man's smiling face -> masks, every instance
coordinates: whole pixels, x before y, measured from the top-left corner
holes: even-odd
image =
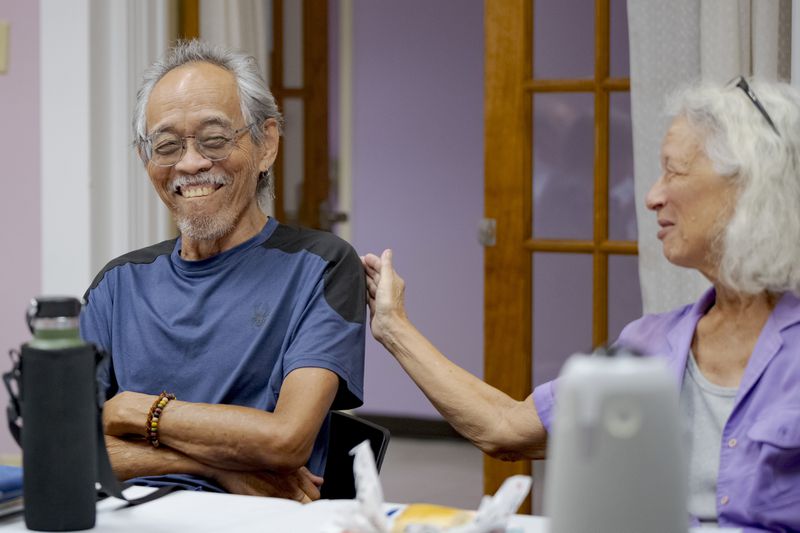
[[[219,161],[209,160],[199,152],[194,138],[185,139],[185,150],[181,159],[173,167],[158,166],[151,161],[147,162],[147,170],[152,183],[160,197],[173,214],[182,235],[197,240],[212,240],[221,238],[233,232],[250,213],[257,212],[256,186],[259,173],[269,168],[277,151],[270,148],[270,125],[266,141],[260,145],[254,144],[248,131],[236,136],[233,148],[229,156]],[[198,62],[188,64],[168,72],[153,88],[146,107],[146,118],[148,135],[166,132],[182,137],[195,135],[210,128],[233,132],[247,126],[242,115],[237,85],[234,75],[228,71],[210,63]]]

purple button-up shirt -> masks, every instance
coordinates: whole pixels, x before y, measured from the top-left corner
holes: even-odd
[[[748,363],[741,381],[733,410],[724,428],[720,445],[720,463],[717,481],[717,512],[719,527],[739,527],[749,531],[800,531],[800,298],[787,292],[781,298],[763,328]],[[697,303],[670,312],[645,316],[625,326],[616,344],[635,348],[642,353],[666,357],[679,386],[682,382],[690,346],[698,322],[714,302],[716,292],[712,289],[703,295]],[[536,409],[545,427],[550,430],[555,400],[554,381],[536,387],[533,396]]]

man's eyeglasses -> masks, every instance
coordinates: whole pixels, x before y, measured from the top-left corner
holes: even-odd
[[[780,137],[780,135],[772,119],[743,76],[740,76],[734,80],[736,81],[735,86],[741,89],[747,96],[764,118],[775,133]]]
[[[231,153],[239,137],[249,129],[250,125],[235,130],[219,125],[209,125],[202,128],[193,135],[181,136],[173,132],[158,132],[145,139],[143,143],[144,154],[147,160],[157,166],[166,167],[174,166],[181,160],[186,151],[187,139],[194,138],[196,150],[206,159],[214,162],[226,159]]]

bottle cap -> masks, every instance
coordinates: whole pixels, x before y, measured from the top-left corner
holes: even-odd
[[[82,302],[76,298],[72,297],[38,297],[32,299],[26,317],[29,328],[33,331],[32,324],[32,320],[40,318],[75,318],[79,316],[82,306]]]

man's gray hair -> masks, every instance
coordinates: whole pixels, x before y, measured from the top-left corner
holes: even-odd
[[[242,114],[246,124],[250,124],[250,135],[254,143],[259,144],[264,140],[263,123],[270,118],[277,122],[279,135],[282,131],[283,119],[273,96],[266,83],[254,58],[248,55],[198,40],[183,40],[178,42],[144,72],[142,84],[137,94],[133,119],[134,141],[138,149],[147,138],[146,117],[146,107],[153,88],[167,73],[174,69],[190,63],[205,62],[221,67],[234,75],[238,88]],[[274,183],[273,168],[259,175],[257,190],[259,204],[263,210],[274,196]]]
[[[743,90],[732,84],[725,86],[702,84],[684,89],[672,97],[669,109],[673,116],[683,116],[705,136],[704,150],[719,174],[730,177],[738,185],[738,195],[731,218],[720,236],[719,265],[720,280],[731,288],[746,293],[791,291],[800,295],[800,92],[786,83],[748,80],[753,91],[773,121],[779,134],[774,131],[765,118]]]

